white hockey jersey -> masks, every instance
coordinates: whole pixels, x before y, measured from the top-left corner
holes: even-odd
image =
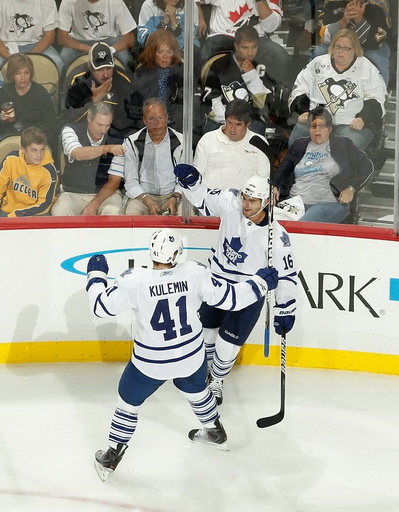
[[[198,183],[190,189],[184,189],[184,193],[190,202],[203,214],[221,217],[220,225],[217,238],[211,250],[210,267],[214,275],[231,283],[245,281],[260,268],[268,266],[268,226],[255,224],[243,215],[240,191],[235,189],[209,189],[202,183]],[[273,225],[272,260],[273,266],[279,271],[279,284],[274,292],[277,305],[282,305],[294,299],[288,313],[286,308],[275,308],[275,314],[293,314],[296,308],[295,301],[297,278],[290,240],[288,234],[278,221],[274,220]],[[279,209],[274,208],[274,217],[278,217]],[[282,210],[282,218],[287,218]]]
[[[385,115],[385,109],[384,105],[387,93],[384,81],[377,68],[366,57],[358,57],[349,69],[343,72],[339,72],[333,67],[330,55],[323,55],[313,59],[297,76],[289,101],[290,106],[295,98],[305,94],[310,100],[310,111],[322,103],[332,115],[334,124],[350,124],[363,107],[366,100],[374,99],[380,103],[383,115]]]
[[[259,21],[259,14],[257,8],[256,0],[200,0],[201,3],[212,5],[207,38],[216,35],[226,35],[234,37],[236,30],[241,27],[248,24],[253,25],[261,37],[265,33],[270,34],[279,28],[282,22],[283,13],[281,5],[281,0],[266,0],[267,4],[273,12],[269,17]]]
[[[135,317],[135,336],[132,362],[144,374],[153,378],[163,380],[188,376],[194,373],[203,363],[205,355],[202,326],[198,316],[198,309],[203,301],[226,310],[239,310],[260,299],[268,291],[265,282],[255,275],[253,282],[244,282],[233,286],[226,282],[213,277],[210,270],[202,264],[189,260],[170,269],[156,270],[140,268],[127,270],[115,280],[115,284],[107,288],[101,283],[93,283],[88,290],[90,308],[97,317],[107,317],[131,310]]]

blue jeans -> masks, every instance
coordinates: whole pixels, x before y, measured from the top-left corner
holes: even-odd
[[[55,63],[57,67],[60,74],[60,76],[63,68],[63,62],[59,54],[54,47],[50,46],[45,50],[41,52],[41,53],[46,55],[52,59]],[[29,53],[36,44],[25,44],[23,45],[18,45],[19,51],[21,53]],[[5,60],[4,58],[0,57],[0,67],[2,66]]]
[[[305,205],[305,215],[299,220],[305,222],[316,222],[335,223],[339,223],[343,221],[347,216],[349,212],[349,204],[342,204],[337,201],[335,202],[318,203],[313,205]]]
[[[389,64],[391,53],[388,43],[383,43],[379,49],[365,51],[364,56],[366,57],[378,68],[385,83],[388,87],[389,79]],[[310,56],[310,60],[318,56],[328,53],[329,44],[324,44],[324,43],[315,47],[315,49],[311,52]]]
[[[374,133],[371,129],[367,128],[360,130],[354,130],[350,128],[346,125],[333,125],[333,135],[344,136],[352,140],[356,147],[364,151],[370,143],[374,137]],[[291,146],[298,138],[303,137],[309,137],[309,128],[307,123],[297,123],[294,127],[290,135],[289,140],[289,146]]]

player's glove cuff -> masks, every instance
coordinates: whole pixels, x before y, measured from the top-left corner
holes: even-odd
[[[293,299],[284,304],[276,304],[273,309],[276,316],[291,316],[295,314],[296,308],[296,301],[297,300]]]
[[[259,276],[258,275],[254,275],[251,280],[246,281],[251,285],[252,289],[257,297],[257,299],[259,299],[265,296],[268,290],[267,284],[266,281]]]
[[[87,274],[87,282],[86,291],[95,283],[103,283],[106,288],[107,284],[107,275],[105,272],[99,271],[92,271]]]

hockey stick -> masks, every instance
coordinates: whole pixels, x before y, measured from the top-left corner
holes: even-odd
[[[285,413],[285,384],[286,362],[286,334],[284,329],[281,335],[280,377],[280,409],[277,414],[267,417],[259,418],[256,425],[260,428],[264,428],[275,425],[283,420]],[[268,222],[268,266],[272,267],[273,230],[273,190],[271,177],[270,177],[269,200],[268,211],[269,215]],[[253,136],[249,142],[265,154],[271,162],[271,176],[274,164],[271,160],[270,155],[270,147],[259,136]],[[270,327],[270,323],[271,300],[272,295],[269,291],[266,296],[267,314],[267,324],[268,322],[267,336],[269,339]],[[265,353],[266,351],[266,327],[265,329]]]
[[[274,153],[268,144],[262,139],[256,135],[251,137],[249,143],[261,151],[269,159],[270,165],[270,177],[268,215],[269,215],[268,222],[268,266],[271,267],[272,265],[273,229],[273,209],[269,206],[273,204],[273,190],[271,177],[274,169]],[[265,307],[266,313],[265,318],[264,341],[264,356],[269,357],[270,335],[270,317],[272,297],[272,292],[268,291],[266,296]]]

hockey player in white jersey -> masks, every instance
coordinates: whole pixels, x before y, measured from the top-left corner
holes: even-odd
[[[107,288],[108,265],[103,255],[95,255],[88,262],[87,288],[91,310],[98,317],[107,317],[131,310],[135,318],[135,331],[134,348],[131,360],[127,365],[119,382],[117,406],[112,420],[109,435],[109,450],[99,450],[95,456],[95,467],[101,479],[105,480],[110,472],[114,471],[124,454],[137,425],[139,406],[167,380],[172,379],[175,385],[188,400],[203,428],[189,431],[190,441],[212,444],[226,450],[227,435],[219,418],[215,399],[206,384],[207,368],[202,326],[197,314],[202,301],[227,310],[237,310],[261,299],[268,290],[276,287],[279,275],[275,269],[262,268],[238,284],[233,285],[212,276],[210,270],[200,263],[190,261],[177,264],[183,248],[180,236],[175,230],[163,229],[155,232],[150,239],[150,256],[153,262],[153,269],[141,268],[127,270]]]
[[[231,189],[224,190],[207,188],[201,181],[201,176],[195,167],[185,164],[180,164],[175,167],[175,174],[187,198],[203,214],[217,216],[221,218],[217,239],[213,245],[210,261],[210,268],[215,277],[230,283],[244,282],[258,268],[266,266],[268,261],[268,214],[266,206],[269,198],[269,186],[268,179],[255,174],[248,179],[241,190]],[[265,299],[263,299],[237,312],[227,312],[205,303],[200,307],[200,318],[204,328],[204,334],[208,360],[210,387],[220,405],[223,399],[223,380],[230,372],[241,348],[249,336],[259,317]],[[279,334],[290,331],[295,322],[297,276],[288,234],[277,220],[273,220],[273,237],[272,258],[273,266],[279,271],[279,282],[275,291],[274,322],[275,331]],[[274,219],[279,208],[275,208]]]

